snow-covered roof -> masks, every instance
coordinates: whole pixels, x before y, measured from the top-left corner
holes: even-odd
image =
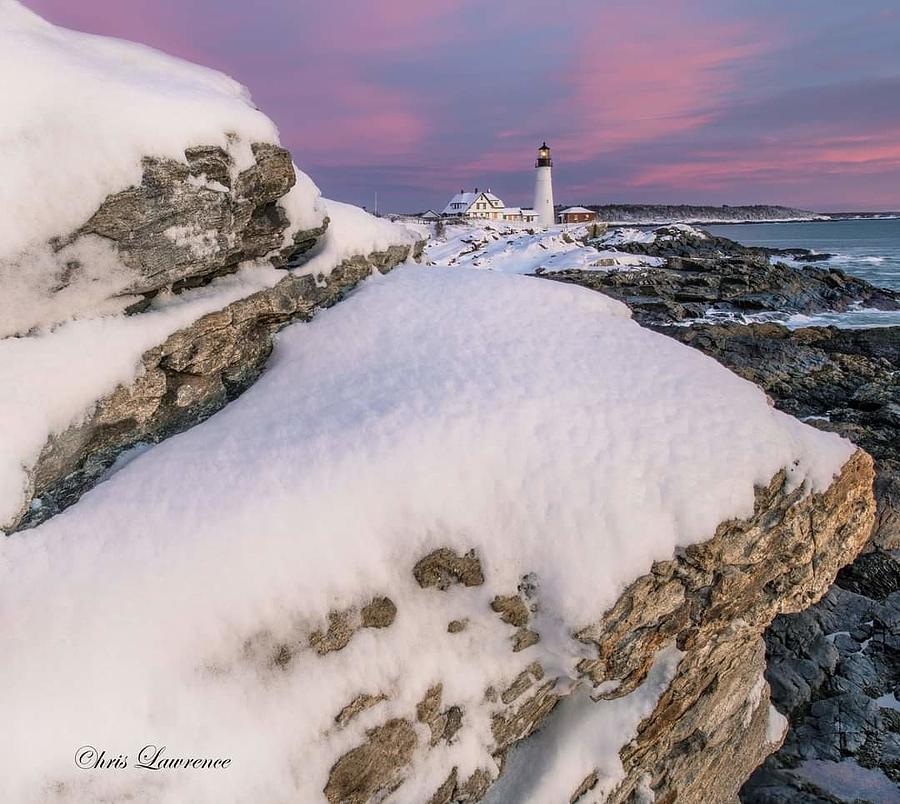
[[[442,214],[446,215],[457,214],[465,212],[474,201],[477,196],[475,192],[460,192],[453,197],[444,209]]]
[[[505,207],[503,211],[504,214],[509,214],[518,215],[522,214],[522,209],[518,207]]]
[[[566,209],[561,212],[561,214],[594,214],[593,211],[581,206],[574,206]]]
[[[480,192],[460,192],[453,197],[445,208],[442,214],[446,215],[463,214],[468,211],[475,202],[480,199],[490,204],[491,209],[504,209],[504,201],[490,191],[482,191]]]

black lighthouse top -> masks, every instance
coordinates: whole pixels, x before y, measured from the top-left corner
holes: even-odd
[[[542,167],[552,167],[552,162],[550,154],[550,149],[544,141],[542,145],[538,150],[538,157],[535,164],[535,168]]]

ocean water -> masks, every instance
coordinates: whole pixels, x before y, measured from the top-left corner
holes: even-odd
[[[702,227],[716,235],[726,237],[747,245],[757,245],[781,248],[800,247],[834,255],[830,260],[816,265],[837,267],[852,275],[858,276],[875,285],[900,290],[900,218],[809,222],[718,225]],[[848,327],[893,326],[900,325],[900,311],[883,311],[859,309],[841,313],[830,313],[812,316],[793,316],[782,322],[791,327],[825,325]],[[765,316],[770,320],[777,317]]]

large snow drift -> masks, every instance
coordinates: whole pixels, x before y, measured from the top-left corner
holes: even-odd
[[[569,632],[599,617],[629,582],[681,546],[710,537],[721,520],[751,514],[755,487],[786,466],[793,481],[823,490],[853,451],[849,442],[806,426],[772,408],[761,391],[694,350],[636,326],[623,305],[582,288],[490,272],[404,267],[370,281],[340,305],[281,333],[270,367],[254,387],[207,422],[144,452],[64,513],[31,531],[0,540],[0,708],[1,800],[39,801],[49,789],[74,802],[131,794],[139,801],[318,801],[334,760],[364,740],[365,731],[391,717],[408,717],[431,684],[442,681],[446,700],[464,707],[464,726],[453,743],[426,756],[423,736],[415,753],[416,772],[395,794],[396,801],[425,801],[455,764],[461,777],[492,764],[487,684],[514,677],[536,659],[551,673],[572,673],[576,656]],[[305,647],[309,632],[324,627],[327,611],[388,595],[398,607],[392,626],[358,632],[347,647],[324,657]],[[517,655],[509,651],[508,628],[489,609],[490,596],[537,572],[540,642]],[[486,585],[441,593],[416,586],[411,570],[415,561],[437,547],[478,550]],[[166,745],[169,756],[231,757],[226,771],[166,773],[134,769],[135,753],[147,743]],[[74,750],[85,744],[131,758],[128,771],[78,769]],[[364,691],[390,696],[340,729],[333,721],[340,708]],[[295,651],[286,667],[273,666],[270,653],[282,642]],[[447,634],[449,617],[471,621],[464,633]]]

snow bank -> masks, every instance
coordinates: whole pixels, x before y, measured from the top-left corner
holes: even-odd
[[[687,224],[680,223],[676,223],[662,227],[663,234],[659,234],[660,230],[656,230],[660,240],[673,239],[679,235],[685,235],[692,238],[701,239],[708,239],[708,235],[703,231]]]
[[[687,224],[676,223],[663,226],[650,231],[636,228],[620,228],[614,229],[598,239],[602,245],[612,247],[631,243],[652,244],[658,241],[672,240],[682,236],[698,239],[708,239],[708,235],[703,231]]]
[[[602,244],[608,246],[614,246],[629,243],[640,243],[651,244],[656,241],[656,235],[654,232],[633,228],[623,228],[610,231],[599,239]]]
[[[88,219],[108,195],[140,182],[142,156],[152,156],[183,160],[184,148],[196,145],[217,145],[232,151],[239,170],[252,165],[251,142],[279,142],[275,125],[254,107],[245,88],[222,73],[195,65],[134,43],[66,30],[49,24],[14,0],[0,0],[0,81],[3,87],[0,145],[0,262],[42,245],[52,237],[67,235]]]
[[[283,243],[285,247],[292,245],[294,235],[299,231],[313,229],[321,226],[326,213],[327,200],[321,198],[321,194],[319,189],[308,175],[304,173],[294,163],[294,170],[296,177],[296,183],[286,195],[279,200],[278,205],[284,209],[291,223],[289,227],[285,230]]]
[[[49,788],[76,801],[130,795],[168,802],[320,800],[331,764],[388,717],[409,717],[431,684],[444,682],[444,698],[467,712],[455,742],[427,756],[417,748],[416,773],[394,794],[397,801],[422,802],[438,787],[452,763],[464,778],[479,766],[492,768],[490,711],[484,689],[538,659],[550,673],[573,673],[570,631],[599,617],[629,582],[681,546],[708,538],[723,519],[752,513],[755,486],[786,466],[793,481],[822,490],[853,451],[849,442],[799,423],[769,406],[763,393],[702,354],[635,325],[623,305],[582,288],[500,273],[403,267],[369,282],[339,305],[282,332],[268,370],[244,395],[206,422],[142,453],[64,513],[31,531],[0,540],[0,611],[9,613],[0,632],[0,709],[2,713],[0,799],[21,802],[40,800]],[[72,763],[76,747],[87,744],[132,758],[147,743],[166,744],[171,755],[232,757],[228,772],[167,774],[151,771],[81,771]],[[391,627],[360,631],[345,649],[322,657],[303,647],[329,610],[358,604],[388,594],[398,608]],[[418,588],[410,572],[415,561],[437,547],[479,551],[487,580],[485,586],[438,592]],[[538,643],[519,654],[509,652],[508,629],[489,608],[496,590],[512,590],[527,572],[538,572]],[[361,692],[384,692],[389,698],[338,729],[334,714]],[[280,643],[295,649],[286,668],[274,666],[270,657]],[[449,613],[471,623],[461,634],[446,633]]]
[[[299,274],[319,275],[329,273],[334,267],[350,257],[385,251],[393,245],[411,246],[423,238],[410,228],[386,219],[374,217],[359,207],[331,200],[325,200],[325,211],[330,221],[326,234],[309,254],[307,259],[295,272]]]
[[[571,270],[614,270],[663,265],[665,261],[661,259],[606,250],[602,251],[582,244],[561,227],[535,232],[505,225],[489,226],[457,226],[447,227],[444,238],[432,240],[426,248],[426,260],[433,265],[478,268],[518,274],[547,273]]]

